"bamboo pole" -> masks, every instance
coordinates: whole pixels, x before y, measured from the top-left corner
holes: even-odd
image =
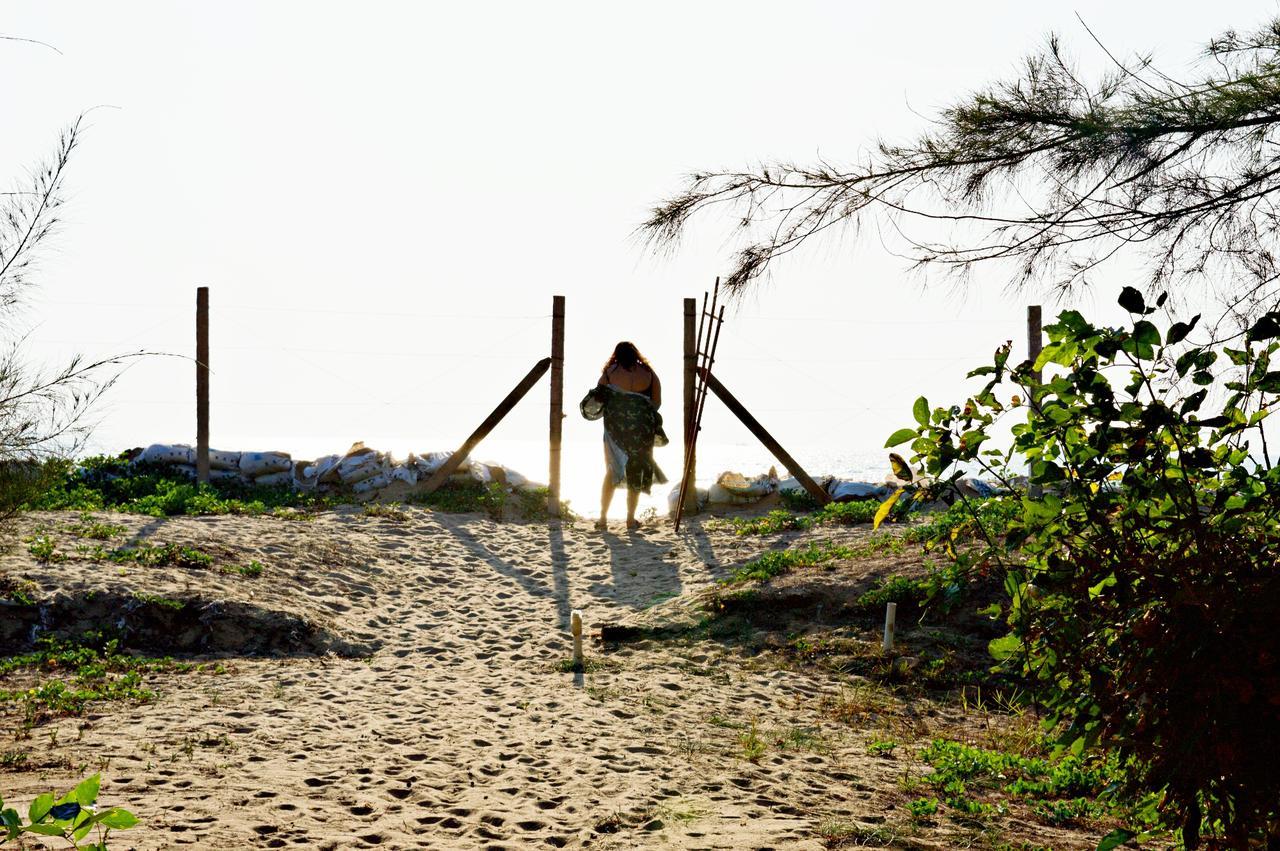
[[[684,496],[683,513],[688,514],[697,512],[696,473],[696,443],[694,435],[697,370],[697,342],[698,326],[696,314],[697,302],[695,298],[687,298],[683,300],[684,316],[684,375],[683,398],[684,428],[684,475],[682,482]]]
[[[721,383],[714,375],[708,372],[700,374],[706,385],[773,454],[815,499],[821,506],[830,502],[830,497],[799,465],[773,437]]]
[[[207,286],[200,286],[196,292],[196,385],[197,405],[196,468],[198,481],[206,484],[209,480],[209,315],[209,290]]]
[[[565,297],[558,295],[553,297],[550,379],[549,468],[549,489],[547,510],[550,516],[558,517],[560,509],[562,426],[564,417],[563,404],[563,385],[565,310]]]
[[[550,367],[553,358],[547,357],[537,362],[520,382],[502,401],[467,439],[432,476],[421,489],[421,493],[428,494],[434,491],[452,475],[473,450],[529,391]]]

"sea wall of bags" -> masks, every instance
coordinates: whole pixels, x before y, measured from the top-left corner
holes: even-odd
[[[358,442],[342,455],[328,455],[313,461],[295,460],[286,452],[232,452],[210,449],[210,479],[214,481],[232,480],[246,485],[265,486],[286,486],[301,490],[347,491],[357,494],[370,494],[398,482],[413,486],[433,475],[451,456],[451,452],[430,452],[419,455],[412,453],[405,460],[397,460],[390,453],[377,451]],[[132,463],[158,466],[178,475],[196,479],[195,448],[184,444],[154,444],[141,451]],[[466,459],[449,480],[455,482],[501,483],[517,489],[538,487],[520,473],[495,464],[476,462]]]
[[[795,478],[779,479],[776,469],[771,468],[767,473],[751,478],[735,472],[722,472],[709,488],[697,488],[698,508],[752,505],[777,492],[805,492],[803,485]],[[884,501],[903,483],[891,477],[884,482],[875,483],[847,480],[825,475],[814,480],[834,502],[869,500]],[[998,489],[978,478],[964,477],[955,482],[955,489],[969,497],[983,498],[997,495]],[[679,499],[678,482],[668,495],[669,510],[674,513]]]

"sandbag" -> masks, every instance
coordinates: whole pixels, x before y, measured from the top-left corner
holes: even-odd
[[[418,456],[415,460],[420,472],[427,475],[433,474],[446,463],[453,453],[449,452],[431,452]],[[470,464],[470,458],[463,460],[458,469],[465,470]]]
[[[303,478],[307,480],[313,480],[317,483],[330,483],[338,481],[338,466],[343,457],[336,455],[330,455],[316,460],[314,464],[304,467]]]
[[[736,497],[745,497],[750,501],[754,501],[774,492],[779,487],[775,470],[771,470],[768,474],[762,475],[749,480],[739,473],[729,472],[721,473],[716,482],[716,486]]]
[[[234,482],[243,483],[246,479],[236,470],[215,470],[211,469],[209,475],[209,481]]]
[[[869,483],[839,480],[834,480],[827,486],[827,492],[834,502],[846,502],[864,500],[882,500],[888,497],[891,491],[888,487]]]
[[[368,479],[385,471],[386,466],[375,451],[357,456],[344,458],[337,467],[338,478],[343,485],[351,486]]]
[[[271,487],[288,486],[292,487],[294,483],[294,475],[292,469],[267,473],[253,478],[253,482],[254,486]]]
[[[134,463],[170,465],[195,465],[195,451],[192,446],[180,444],[173,445],[163,444],[154,444],[149,446],[135,459]]]
[[[680,486],[678,484],[669,492],[668,499],[668,503],[669,513],[674,515],[679,503]],[[709,503],[709,489],[695,488],[698,510],[702,510]]]
[[[357,494],[365,494],[386,487],[391,484],[392,478],[390,471],[381,471],[372,476],[359,481],[352,486],[352,491]]]
[[[209,452],[209,464],[211,470],[238,470],[241,458],[241,453],[210,449]]]
[[[239,458],[239,470],[246,476],[254,478],[265,475],[292,470],[292,459],[288,453],[280,452],[244,452]]]
[[[170,466],[168,472],[175,475],[179,475],[187,478],[193,480],[197,479],[197,471],[196,467],[192,465],[179,464]]]
[[[418,474],[416,469],[408,464],[404,464],[396,467],[388,473],[392,481],[401,481],[406,483],[411,486],[416,485],[418,481]]]

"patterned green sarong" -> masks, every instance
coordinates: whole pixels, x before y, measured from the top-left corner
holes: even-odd
[[[609,386],[598,386],[591,391],[581,405],[582,414],[589,419],[604,418],[605,438],[615,487],[625,481],[629,489],[649,493],[652,483],[662,484],[668,481],[652,457],[654,445],[666,445],[667,439],[662,429],[662,417],[647,396]]]

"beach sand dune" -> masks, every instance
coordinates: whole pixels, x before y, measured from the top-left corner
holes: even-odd
[[[143,823],[118,837],[120,847],[289,848],[672,848],[677,849],[822,848],[817,828],[826,821],[872,826],[894,820],[903,765],[867,755],[869,733],[832,721],[817,709],[836,687],[829,677],[755,662],[727,643],[707,639],[603,646],[589,642],[586,673],[568,672],[570,611],[581,609],[589,632],[685,601],[778,540],[707,531],[695,520],[678,536],[666,525],[651,524],[636,534],[593,531],[587,521],[528,524],[405,508],[403,520],[369,517],[357,511],[326,513],[309,522],[233,517],[155,519],[110,515],[128,530],[124,539],[196,545],[232,566],[259,560],[264,570],[256,579],[209,569],[129,567],[76,560],[40,565],[20,546],[5,554],[0,569],[35,581],[41,594],[119,591],[253,605],[292,617],[334,640],[322,654],[303,641],[288,655],[249,657],[224,652],[220,671],[161,675],[156,702],[135,706],[101,703],[90,717],[57,719],[31,732],[32,751],[49,752],[72,767],[3,774],[5,800],[19,801],[101,769],[103,802],[133,808]],[[58,538],[75,515],[42,514],[25,519]],[[743,753],[753,734],[770,743],[757,763]],[[857,536],[856,530],[828,530],[824,537]],[[19,719],[3,718],[12,734]]]

